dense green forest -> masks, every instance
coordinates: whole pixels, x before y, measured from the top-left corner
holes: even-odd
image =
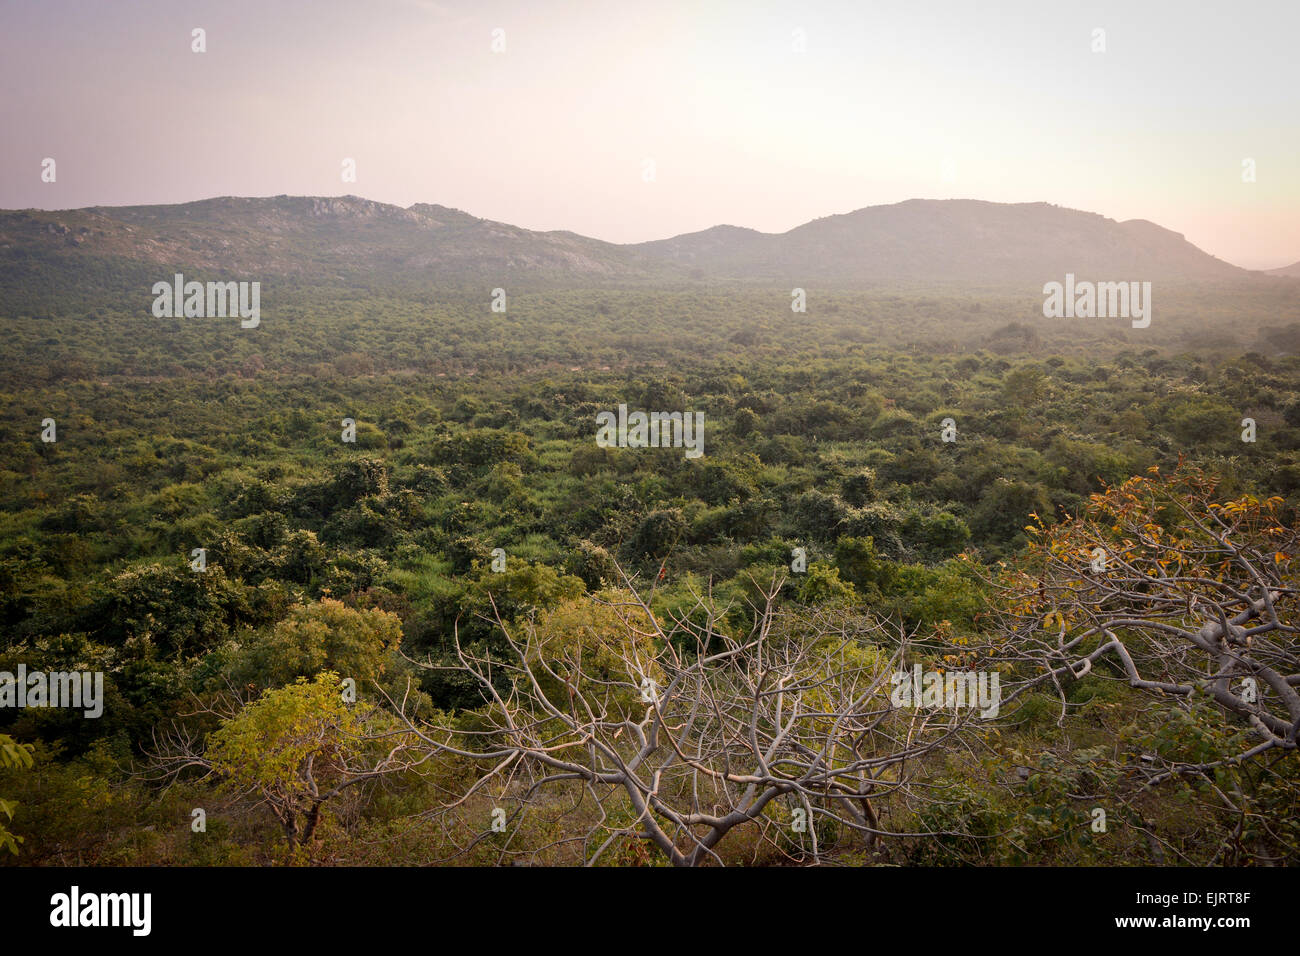
[[[1005,704],[996,718],[899,729],[873,725],[879,752],[907,755],[865,769],[872,805],[826,813],[769,767],[775,795],[692,863],[1292,863],[1300,850],[1295,734],[1251,758],[1253,720],[1209,695],[1136,687],[1113,654],[1044,682],[1039,627],[1088,656],[1107,636],[1087,633],[1096,579],[1053,579],[1053,556],[1086,552],[1113,528],[1124,568],[1130,545],[1209,571],[1186,574],[1184,624],[1273,594],[1283,648],[1263,665],[1293,675],[1295,506],[1300,488],[1300,296],[1281,282],[1171,291],[1147,331],[1120,322],[1044,320],[1040,300],[998,290],[808,291],[808,313],[791,313],[789,289],[512,289],[506,314],[491,312],[487,288],[424,298],[409,289],[267,288],[258,330],[225,319],[155,319],[123,293],[36,310],[45,290],[12,290],[0,373],[0,672],[88,670],[105,674],[103,716],[61,709],[0,710],[0,859],[8,864],[501,863],[661,865],[682,860],[637,829],[649,814],[685,852],[711,824],[651,807],[608,779],[549,783],[477,758],[508,747],[520,714],[534,714],[538,745],[583,749],[582,726],[627,727],[600,760],[610,762],[651,721],[637,685],[720,679],[697,666],[758,628],[800,649],[774,670],[825,675],[805,688],[809,739],[834,737],[831,684],[914,662],[936,669],[975,659],[1003,674]],[[704,456],[691,460],[678,448],[607,448],[596,444],[596,414],[619,407],[704,413]],[[1182,539],[1223,514],[1243,555],[1219,565]],[[607,710],[589,722],[562,719],[567,673]],[[1184,659],[1134,629],[1130,650],[1145,673]],[[1159,591],[1146,577],[1120,590],[1133,608]],[[1290,704],[1265,678],[1259,705]],[[1119,529],[1148,504],[1134,537]],[[718,707],[718,727],[742,719]],[[777,728],[789,710],[761,716]]]

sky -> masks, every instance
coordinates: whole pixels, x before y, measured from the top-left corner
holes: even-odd
[[[1268,269],[1300,261],[1300,1],[1062,2],[731,0],[524,0],[252,0],[0,0],[0,208],[48,208],[183,202],[216,196],[355,195],[401,205],[436,203],[533,229],[564,229],[615,242],[653,240],[725,223],[778,233],[815,218],[917,197],[1053,203],[1111,217],[1154,221],[1237,266]],[[55,182],[41,180],[46,158],[55,159]],[[203,29],[206,52],[193,51],[193,30]],[[355,162],[355,183],[342,180],[345,159]]]

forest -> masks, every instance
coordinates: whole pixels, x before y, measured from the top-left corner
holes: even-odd
[[[1161,290],[1149,330],[1121,321],[1043,318],[1041,298],[1005,288],[808,289],[806,313],[792,313],[788,288],[511,286],[505,313],[491,311],[491,289],[263,283],[260,324],[152,316],[144,278],[135,287],[6,289],[0,420],[0,673],[102,673],[102,715],[55,707],[0,708],[0,861],[7,865],[869,865],[1288,865],[1300,854],[1295,554],[1300,465],[1300,298],[1291,279]],[[703,456],[668,447],[604,447],[596,423],[620,408],[703,416]],[[998,675],[999,708],[952,707],[953,675]],[[937,695],[899,698],[897,674],[936,674]]]

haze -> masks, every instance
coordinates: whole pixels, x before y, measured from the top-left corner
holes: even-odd
[[[1000,3],[994,14],[965,3],[620,3],[426,2],[422,0],[84,3],[43,0],[0,3],[0,208],[52,208],[189,201],[219,195],[357,195],[397,204],[438,203],[534,229],[565,229],[616,242],[643,242],[728,222],[776,233],[816,217],[916,197],[1051,202],[1120,219],[1150,219],[1238,266],[1269,269],[1300,260],[1300,127],[1296,122],[1300,6],[1289,0],[1230,6],[1178,3]],[[191,30],[206,30],[207,53],[191,53]],[[57,160],[57,182],[40,181],[44,157]],[[343,158],[356,159],[356,183],[341,180]],[[1092,52],[1094,28],[1105,29],[1105,52]],[[1244,159],[1255,160],[1256,182],[1242,182]],[[505,52],[491,50],[496,28],[504,30]]]

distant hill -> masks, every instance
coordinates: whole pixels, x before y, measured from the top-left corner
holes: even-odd
[[[985,282],[1044,282],[1072,271],[1081,279],[1142,280],[1239,278],[1249,274],[1198,249],[1178,234],[1143,220],[1117,222],[1101,216],[1046,204],[1003,204],[971,200],[916,200],[818,219],[781,234],[764,234],[732,227],[721,227],[632,247],[647,255],[719,276],[795,280],[806,278],[850,282],[886,282],[897,279]]]
[[[29,210],[0,213],[0,263],[35,251],[56,257],[112,257],[161,266],[271,275],[417,277],[432,281],[506,275],[517,271],[598,277],[636,272],[631,254],[617,245],[562,232],[536,232],[482,219],[442,206],[419,204],[407,209],[350,196],[337,198],[281,197],[259,199],[221,198],[177,205],[103,207],[53,212]]]
[[[499,284],[529,280],[584,286],[612,282],[748,280],[801,284],[819,281],[846,285],[933,282],[1035,285],[1074,273],[1082,280],[1221,280],[1253,275],[1197,249],[1180,235],[1143,220],[1123,222],[1043,203],[1013,205],[969,200],[912,200],[819,219],[778,235],[725,225],[660,241],[620,245],[561,231],[539,232],[484,219],[439,205],[418,204],[405,208],[353,197],[219,198],[183,204],[92,208],[62,211],[0,211],[0,307],[30,309],[33,295],[78,290],[89,304],[101,290],[137,288],[181,270],[198,279],[289,276],[313,283],[432,288],[442,285]]]
[[[1287,266],[1271,270],[1267,270],[1267,274],[1286,277],[1295,277],[1300,278],[1300,261]]]

